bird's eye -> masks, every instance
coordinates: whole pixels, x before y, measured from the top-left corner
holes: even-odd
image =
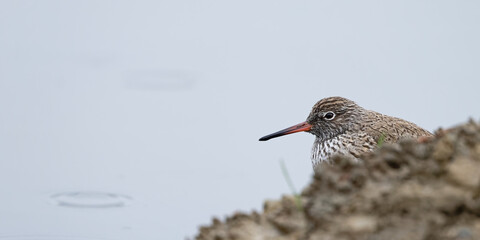
[[[332,120],[335,116],[336,115],[332,112],[328,112],[324,114],[324,118],[327,120]]]

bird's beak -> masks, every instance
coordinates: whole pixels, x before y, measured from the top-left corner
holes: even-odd
[[[258,140],[260,141],[266,141],[270,139],[298,132],[309,131],[311,130],[312,125],[306,122],[303,122],[299,124],[293,126],[279,131],[263,137]]]

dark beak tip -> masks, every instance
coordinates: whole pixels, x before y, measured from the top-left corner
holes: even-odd
[[[265,137],[263,137],[258,140],[260,141],[265,141],[269,140],[269,138]]]

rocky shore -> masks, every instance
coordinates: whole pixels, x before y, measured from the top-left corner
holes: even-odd
[[[318,169],[310,184],[299,197],[285,196],[277,201],[265,201],[262,213],[236,213],[222,221],[216,219],[208,226],[201,227],[196,239],[200,240],[255,239],[261,240],[274,239],[284,240],[297,239],[352,240],[360,239],[383,240],[455,240],[480,239],[480,125],[473,120],[460,126],[451,129],[436,131],[435,138],[423,143],[413,140],[404,141],[391,145],[384,145],[374,152],[363,157],[364,161],[358,164],[346,156],[335,156],[330,164],[324,164]]]

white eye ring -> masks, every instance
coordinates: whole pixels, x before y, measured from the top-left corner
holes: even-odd
[[[324,119],[329,120],[333,120],[335,116],[335,113],[334,113],[330,111],[328,112],[327,112],[323,115]]]

